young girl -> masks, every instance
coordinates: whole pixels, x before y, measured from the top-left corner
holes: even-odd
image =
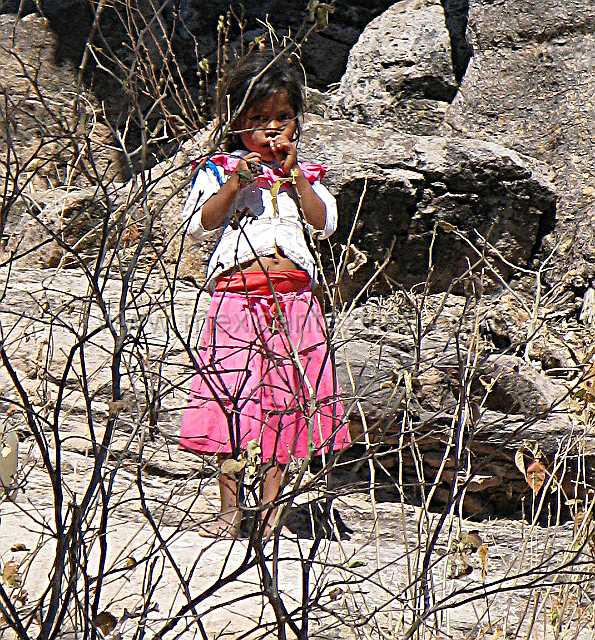
[[[278,496],[286,463],[293,459],[335,451],[349,445],[349,430],[345,422],[327,342],[323,315],[311,288],[318,275],[307,232],[326,239],[334,232],[337,222],[336,201],[320,181],[327,168],[319,163],[298,162],[297,151],[303,107],[303,89],[299,72],[286,58],[277,59],[271,54],[253,53],[236,67],[226,85],[221,110],[229,115],[218,123],[224,134],[223,152],[213,155],[199,168],[183,212],[191,235],[198,240],[217,234],[220,239],[209,262],[207,278],[212,297],[198,352],[199,370],[192,380],[189,404],[182,419],[180,447],[202,454],[219,454],[220,463],[224,458],[240,459],[247,448],[260,447],[263,465],[261,522],[263,537],[270,535],[274,519],[273,503]],[[221,510],[213,526],[202,529],[203,535],[237,537],[241,518],[238,502],[238,483],[234,476],[220,473]]]

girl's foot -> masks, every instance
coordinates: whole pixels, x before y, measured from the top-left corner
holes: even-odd
[[[262,538],[262,542],[265,544],[274,537],[275,533],[278,532],[280,536],[287,537],[291,535],[291,531],[277,519],[277,507],[266,512],[261,516]]]
[[[262,536],[262,541],[264,545],[271,540],[275,536],[275,532],[279,530],[279,535],[282,537],[290,537],[291,531],[285,526],[272,526],[267,524],[267,525],[263,527]]]
[[[239,538],[241,517],[240,511],[236,509],[230,511],[219,513],[215,519],[200,524],[199,534],[202,537],[226,539],[234,539]]]

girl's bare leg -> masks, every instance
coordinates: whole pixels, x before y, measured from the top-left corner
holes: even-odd
[[[268,505],[272,505],[279,495],[284,475],[285,466],[275,465],[268,469],[265,473],[262,486],[262,504],[264,508]],[[264,524],[263,533],[263,538],[267,538],[271,535],[275,522],[277,511],[277,507],[272,507],[262,510],[261,517]]]
[[[239,528],[240,512],[238,506],[238,481],[233,477],[222,473],[219,478],[219,484],[221,507],[219,518],[230,527]]]
[[[220,505],[220,511],[214,522],[210,522],[201,528],[201,535],[208,537],[236,537],[239,533],[241,521],[241,514],[238,505],[238,482],[234,477],[221,473],[219,477]],[[219,459],[220,464],[224,458]]]

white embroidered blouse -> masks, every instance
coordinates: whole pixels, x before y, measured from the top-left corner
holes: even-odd
[[[298,207],[295,188],[283,185],[277,195],[275,208],[270,188],[259,186],[255,183],[240,189],[231,208],[226,214],[224,224],[219,229],[207,230],[202,225],[202,207],[209,198],[216,193],[228,177],[221,166],[211,163],[206,167],[198,170],[183,210],[184,221],[188,221],[188,232],[194,240],[199,240],[221,235],[209,261],[207,273],[207,286],[213,291],[219,274],[254,259],[275,254],[277,248],[299,267],[305,270],[313,280],[317,279],[316,263],[309,249],[304,235],[305,229],[315,237],[322,239],[328,238],[335,230],[337,225],[337,211],[336,200],[318,179],[311,183],[312,188],[325,205],[326,212],[325,229],[317,230],[303,220]]]

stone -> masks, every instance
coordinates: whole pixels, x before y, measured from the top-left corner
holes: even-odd
[[[308,77],[308,85],[318,89],[326,89],[331,84],[340,81],[345,68],[349,51],[366,25],[377,16],[392,5],[392,0],[355,1],[339,0],[333,3],[334,11],[330,16],[329,25],[324,30],[312,32],[302,47],[304,67]],[[263,33],[262,21],[267,19],[278,35],[290,32],[294,35],[301,33],[312,25],[308,21],[308,0],[297,0],[289,4],[283,0],[264,0],[258,3],[246,3],[242,8],[242,16],[246,22],[244,29],[249,38]],[[194,35],[201,56],[208,56],[214,59],[213,53],[216,48],[216,28],[219,15],[225,15],[229,8],[228,0],[216,0],[205,5],[201,0],[187,0],[179,13],[185,29],[179,29],[179,37],[189,39]],[[237,30],[232,28],[233,45],[237,45]],[[197,61],[186,58],[188,65],[195,65]]]
[[[419,549],[432,545],[430,574],[435,595],[448,597],[449,633],[460,638],[477,637],[477,628],[501,629],[496,623],[487,628],[486,619],[505,620],[526,635],[534,628],[534,609],[527,609],[526,586],[530,577],[533,589],[545,589],[560,572],[580,583],[589,551],[578,552],[572,523],[528,528],[528,522],[501,518],[477,522],[450,515],[443,527],[437,514],[399,502],[371,499],[370,493],[352,488],[359,478],[341,468],[331,480],[340,483],[341,497],[334,501],[334,518],[341,537],[324,536],[315,543],[313,533],[301,521],[309,522],[314,508],[335,491],[325,486],[326,477],[315,482],[322,495],[314,504],[306,502],[305,487],[299,490],[276,548],[278,563],[273,565],[272,544],[265,547],[266,567],[277,566],[280,586],[277,596],[289,611],[293,621],[300,624],[304,572],[311,562],[316,562],[316,596],[307,600],[310,634],[321,640],[351,640],[354,622],[371,636],[394,634],[396,618],[399,614],[404,635],[414,622],[394,596],[421,577],[414,560]],[[108,516],[104,564],[100,564],[100,544],[94,544],[100,517],[85,519],[76,547],[95,569],[90,578],[107,574],[102,589],[101,611],[107,610],[117,621],[116,632],[126,639],[142,632],[152,638],[174,634],[185,640],[196,637],[192,614],[183,613],[189,599],[181,587],[181,575],[207,637],[240,637],[255,640],[265,631],[277,634],[275,617],[261,586],[263,582],[249,540],[214,540],[199,536],[199,525],[215,516],[217,496],[216,480],[211,472],[200,475],[201,463],[195,458],[195,469],[179,479],[163,478],[133,460],[110,459],[104,470],[109,477],[109,494],[102,502],[100,497],[91,505]],[[29,550],[21,574],[31,603],[48,589],[48,571],[56,557],[55,545],[47,541],[55,516],[48,476],[39,465],[27,465],[26,503],[0,503],[0,548],[4,563],[11,560],[21,563],[23,554],[10,552],[17,540]],[[93,473],[93,459],[64,450],[65,463],[62,478],[64,490],[83,497]],[[485,543],[490,551],[486,574],[483,578],[479,553],[467,553],[468,575],[446,580],[458,540],[472,535]],[[60,638],[72,640],[83,633],[82,621],[66,615],[60,626]],[[61,593],[68,593],[66,584],[76,584],[78,593],[93,595],[85,575],[77,582],[66,572]],[[572,633],[584,630],[584,617],[567,615],[564,627]],[[38,635],[40,628],[36,618],[27,626],[28,633]],[[148,562],[159,562],[159,573],[145,570]],[[13,637],[7,624],[0,622],[3,637]],[[28,609],[17,608],[23,619],[28,620]],[[173,627],[171,634],[161,633],[169,622]],[[456,518],[457,530],[454,534],[450,521]],[[491,591],[489,600],[480,592]],[[151,526],[147,513],[159,529]],[[287,639],[296,637],[288,630]]]
[[[312,115],[307,118],[302,143],[304,157],[326,162],[330,166],[325,182],[337,197],[340,212],[338,233],[332,238],[333,242],[345,243],[355,222],[352,243],[369,258],[352,279],[342,282],[346,297],[362,288],[383,263],[382,273],[368,291],[387,291],[391,284],[408,288],[426,281],[429,276],[433,290],[464,289],[464,283],[457,280],[479,259],[484,245],[493,269],[485,268],[488,281],[496,290],[516,273],[513,265],[526,266],[530,264],[543,236],[543,230],[553,224],[555,197],[548,166],[497,144],[468,139],[407,135],[390,128],[375,128],[343,120],[329,120]],[[429,266],[431,246],[432,250],[431,276]]]
[[[0,63],[3,69],[0,90],[6,92],[7,100],[2,106],[1,116],[3,123],[0,133],[0,142],[5,150],[0,161],[0,179],[7,184],[8,199],[17,199],[23,190],[30,192],[66,186],[82,187],[111,179],[118,175],[119,166],[113,148],[111,132],[98,116],[101,110],[92,96],[81,90],[76,71],[70,64],[56,64],[58,42],[46,19],[33,14],[22,19],[0,14]]]
[[[114,238],[114,226],[102,224],[109,215],[109,209],[99,189],[75,189],[70,190],[54,189],[32,195],[24,194],[13,204],[5,231],[8,237],[2,257],[22,266],[48,268],[62,266],[73,267],[92,262],[96,259],[101,247],[113,246]]]
[[[394,4],[367,26],[350,52],[346,70],[336,95],[336,110],[344,118],[378,127],[390,126],[402,132],[425,135],[436,133],[441,125],[446,108],[456,94],[458,86],[453,70],[449,34],[446,27],[444,11],[440,0],[404,0]]]
[[[496,142],[546,162],[553,168],[555,186],[558,196],[555,225],[550,223],[540,254],[543,258],[552,252],[556,257],[546,275],[549,283],[560,281],[568,288],[575,288],[569,275],[570,270],[580,271],[585,283],[580,287],[584,293],[595,275],[595,163],[593,151],[595,76],[593,72],[593,51],[595,47],[595,5],[589,0],[572,0],[562,3],[550,0],[537,4],[531,0],[505,0],[496,3],[485,0],[470,0],[467,37],[474,54],[467,69],[459,92],[447,112],[444,131],[450,134],[475,137]]]
[[[491,514],[506,506],[506,496],[511,490],[516,499],[527,490],[527,484],[514,468],[514,454],[525,440],[537,441],[547,459],[555,459],[560,439],[579,440],[581,431],[570,420],[565,409],[567,386],[535,370],[521,357],[492,353],[489,346],[470,339],[476,323],[467,297],[434,293],[418,298],[397,294],[391,298],[366,303],[338,314],[333,323],[338,381],[344,395],[354,441],[387,447],[399,445],[404,406],[418,439],[416,448],[428,463],[428,473],[441,465],[429,462],[441,458],[458,413],[461,363],[477,348],[477,364],[467,370],[470,408],[464,433],[474,433],[470,448],[481,462],[479,476],[513,476],[497,490],[489,479],[473,485],[474,494]],[[36,413],[50,416],[61,385],[65,390],[60,409],[60,434],[63,447],[87,455],[94,448],[88,421],[92,414],[96,447],[105,435],[105,424],[112,411],[112,369],[108,366],[114,347],[113,335],[105,324],[103,308],[109,311],[112,323],[119,322],[123,283],[117,276],[100,279],[101,306],[90,289],[88,276],[79,270],[19,269],[0,269],[0,289],[7,293],[0,307],[0,322],[10,339],[5,344],[6,355]],[[131,280],[124,310],[130,342],[123,356],[119,386],[124,399],[109,447],[114,457],[136,460],[142,451],[132,434],[142,437],[144,464],[156,475],[179,478],[192,469],[192,456],[174,453],[193,368],[189,354],[198,337],[209,299],[199,288],[169,279],[155,270],[149,280],[140,274]],[[81,382],[84,371],[77,357],[71,362],[68,356],[79,342],[82,329],[91,334],[85,343],[85,368],[88,392],[92,400],[90,415]],[[0,370],[0,389],[5,413],[20,398],[6,370]],[[595,455],[595,439],[586,433],[580,454],[589,462]],[[417,473],[408,442],[404,452],[404,469],[409,475]],[[488,297],[476,309],[479,323],[494,302]],[[23,429],[21,414],[13,412],[11,427]],[[419,306],[423,305],[421,341],[417,338]]]

